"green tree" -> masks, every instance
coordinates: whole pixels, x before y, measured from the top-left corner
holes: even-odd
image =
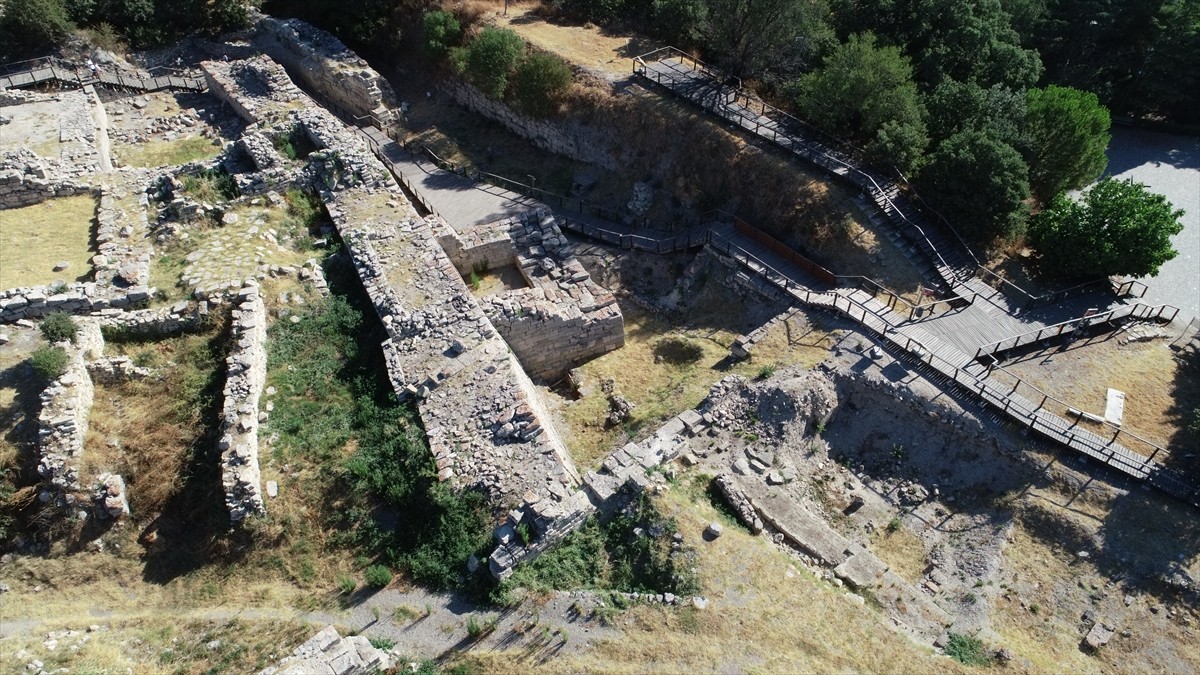
[[[571,85],[572,77],[570,69],[563,60],[552,54],[537,52],[526,57],[517,68],[513,78],[513,96],[518,105],[527,112],[539,116],[546,116],[553,112],[558,101]]]
[[[984,88],[975,83],[946,79],[923,98],[928,114],[928,124],[935,142],[939,142],[959,132],[968,130],[989,131],[1005,142],[1022,151],[1028,144],[1025,138],[1026,97],[1023,92],[1014,90],[999,84]]]
[[[676,46],[691,46],[700,44],[708,27],[709,9],[705,0],[652,0],[649,13],[649,24],[654,32]]]
[[[1048,207],[1032,219],[1029,230],[1030,239],[1041,255],[1042,267],[1047,273],[1064,278],[1076,278],[1106,275],[1155,276],[1162,264],[1179,254],[1171,245],[1171,238],[1182,230],[1182,210],[1177,210],[1161,195],[1149,192],[1143,184],[1109,178],[1099,182],[1085,193],[1081,201],[1075,202],[1060,193]]]
[[[800,78],[795,87],[797,107],[805,118],[831,134],[850,137],[869,144],[869,149],[879,158],[909,171],[917,164],[929,140],[923,119],[925,114],[908,60],[895,46],[878,46],[873,34],[852,35],[846,43],[837,47],[825,60],[821,68]]]
[[[424,13],[422,21],[424,40],[424,48],[427,54],[435,58],[439,58],[446,54],[452,45],[457,44],[462,34],[462,28],[456,17],[450,12],[443,10],[432,10]]]
[[[480,33],[478,37],[465,47],[452,50],[451,57],[454,64],[471,82],[489,96],[496,99],[502,99],[507,88],[509,76],[524,54],[525,46],[523,40],[512,30],[487,27]]]
[[[49,50],[68,35],[74,28],[62,0],[9,0],[0,7],[0,54],[13,58],[29,55]]]
[[[822,47],[833,39],[827,20],[828,8],[823,0],[708,0],[708,42],[724,68],[733,75],[740,77],[761,75],[766,69],[782,61],[803,61],[822,52]]]
[[[1028,169],[1020,154],[1013,148],[989,132],[970,130],[957,133],[940,143],[921,172],[919,181],[923,196],[966,236],[979,243],[988,244],[998,238],[1011,239],[1022,232],[1026,216],[1024,201],[1029,197]]]
[[[1111,123],[1109,112],[1099,101],[1094,93],[1049,84],[1045,89],[1032,89],[1027,92],[1028,110],[1027,116],[1028,150],[1026,157],[1029,164],[1031,186],[1035,194],[1044,198],[1089,184],[1102,174],[1107,164],[1106,150],[1110,137],[1109,130]]]

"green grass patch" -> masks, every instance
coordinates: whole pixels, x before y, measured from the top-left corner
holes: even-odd
[[[482,552],[490,541],[484,497],[473,491],[455,492],[437,481],[434,461],[412,406],[398,404],[391,389],[379,346],[385,335],[349,262],[340,257],[326,269],[334,295],[322,303],[311,305],[298,322],[280,321],[270,329],[268,383],[278,388],[270,424],[280,440],[274,445],[278,462],[311,467],[326,474],[327,499],[339,506],[331,510],[332,528],[339,531],[333,542],[359,549],[381,565],[406,572],[414,581],[441,589],[461,586],[468,556]]]
[[[672,536],[678,530],[674,519],[662,516],[649,497],[643,495],[632,502],[627,508],[604,523],[593,517],[588,519],[581,528],[531,562],[518,566],[500,591],[521,587],[536,591],[578,589],[582,588],[628,592],[691,594],[698,592],[699,582],[692,570],[692,552],[684,547],[674,550]]]
[[[983,643],[979,638],[950,632],[948,641],[944,649],[946,654],[962,664],[972,666],[991,666],[993,659],[987,651]]]

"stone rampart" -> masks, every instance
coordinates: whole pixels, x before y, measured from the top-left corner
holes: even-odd
[[[540,120],[515,111],[503,103],[491,99],[470,84],[459,80],[447,80],[440,85],[441,90],[462,106],[476,113],[500,123],[512,132],[530,141],[538,148],[583,162],[590,163],[612,170],[618,170],[618,162],[611,138],[595,126],[585,126],[573,120],[564,126],[548,120]]]
[[[267,313],[257,285],[246,285],[237,296],[232,314],[231,340],[232,350],[227,359],[227,371],[221,420],[221,435],[218,444],[226,504],[232,521],[237,523],[249,516],[265,514],[261,486],[261,477],[258,459],[259,400],[265,384],[267,355],[266,351]]]
[[[334,36],[299,19],[281,19],[264,16],[257,22],[255,43],[285,68],[306,87],[315,92],[325,100],[351,115],[364,118],[371,117],[375,125],[385,129],[393,122],[396,98],[389,83],[378,73]]]
[[[45,161],[29,150],[21,149],[14,151],[6,150],[0,158],[0,209],[19,208],[36,204],[57,197],[71,196],[89,191],[88,187],[72,180],[63,180],[56,177],[51,169],[47,168]]]
[[[94,386],[87,369],[87,362],[102,355],[104,342],[98,325],[92,322],[83,322],[79,327],[74,343],[62,343],[58,346],[67,351],[69,359],[67,371],[40,394],[41,408],[39,415],[39,451],[38,472],[44,482],[44,487],[39,496],[39,500],[65,510],[81,504],[82,478],[80,474],[80,466],[88,425],[88,419],[94,396]]]

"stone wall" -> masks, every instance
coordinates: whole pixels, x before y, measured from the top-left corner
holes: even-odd
[[[530,141],[540,149],[613,170],[619,169],[611,135],[594,126],[586,126],[575,120],[563,125],[547,120],[541,120],[516,112],[503,103],[491,99],[471,85],[459,80],[447,80],[440,85],[441,90],[461,106],[501,124],[514,133]]]
[[[523,216],[456,230],[439,219],[432,219],[439,243],[462,275],[484,266],[491,268],[514,263],[529,288],[514,289],[481,298],[480,303],[489,319],[518,357],[526,373],[542,381],[552,381],[562,376],[568,369],[624,345],[623,316],[611,293],[591,280],[590,276],[573,256],[555,218],[547,212],[531,212]]]
[[[261,670],[258,675],[365,675],[373,673],[392,672],[393,658],[386,652],[375,648],[367,637],[361,635],[342,637],[333,626],[327,626],[295,649],[290,656],[284,658],[274,665]]]
[[[363,60],[334,36],[299,19],[280,19],[264,16],[257,22],[255,44],[288,69],[290,75],[300,80],[303,85],[345,112],[358,117],[374,117],[376,125],[386,130],[395,118],[396,98],[389,83]]]
[[[232,522],[238,523],[248,516],[265,514],[261,486],[261,477],[258,459],[259,400],[265,384],[267,355],[266,350],[267,314],[258,286],[246,285],[237,296],[232,314],[231,340],[232,350],[227,359],[227,371],[221,420],[221,436],[218,443],[226,505]]]
[[[209,305],[206,301],[191,303],[184,301],[166,308],[129,311],[115,310],[104,310],[95,314],[99,324],[103,329],[116,331],[134,336],[158,336],[163,337],[200,329],[208,319]]]
[[[81,504],[82,479],[79,468],[88,426],[88,419],[94,396],[94,386],[87,369],[87,362],[102,355],[104,342],[98,325],[92,322],[82,322],[74,343],[62,343],[58,345],[68,351],[69,364],[66,372],[46,388],[40,396],[38,473],[45,485],[38,498],[43,503],[51,503],[64,511]]]
[[[52,175],[45,162],[31,151],[24,149],[14,151],[6,150],[0,158],[0,209],[20,208],[58,197],[70,196],[88,191],[89,187],[71,180],[61,180]]]

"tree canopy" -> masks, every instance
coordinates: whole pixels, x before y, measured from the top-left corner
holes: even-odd
[[[925,111],[920,101],[908,59],[894,46],[877,46],[874,34],[852,35],[847,42],[834,49],[820,68],[800,78],[795,88],[797,106],[805,118],[831,134],[853,138],[867,143],[877,157],[887,163],[894,163],[906,170],[914,168],[929,141],[924,121]]]
[[[1065,278],[1079,278],[1106,275],[1155,276],[1161,265],[1178,254],[1171,245],[1171,238],[1182,230],[1182,210],[1175,210],[1165,197],[1148,191],[1142,183],[1106,178],[1088,190],[1077,203],[1060,193],[1048,207],[1032,219],[1029,229],[1030,240],[1040,253],[1043,270],[1049,274]]]
[[[451,50],[451,57],[454,64],[471,82],[487,95],[496,99],[501,99],[507,90],[509,76],[525,53],[525,42],[512,30],[486,27],[467,46]]]
[[[528,55],[518,66],[513,77],[513,98],[520,107],[527,112],[539,116],[546,116],[553,112],[556,104],[561,96],[569,87],[572,81],[572,72],[563,60],[551,54],[539,52]]]
[[[1111,122],[1109,112],[1099,101],[1095,94],[1067,87],[1050,85],[1043,89],[1030,89],[1027,94],[1028,161],[1030,170],[1030,184],[1035,194],[1044,198],[1089,184],[1102,174],[1107,164],[1106,149],[1110,138],[1109,129]]]
[[[1022,232],[1026,215],[1024,202],[1029,196],[1028,169],[1020,153],[988,131],[969,130],[954,134],[939,144],[921,173],[919,182],[927,199],[966,236],[980,243],[987,244],[998,238],[1011,239]]]

